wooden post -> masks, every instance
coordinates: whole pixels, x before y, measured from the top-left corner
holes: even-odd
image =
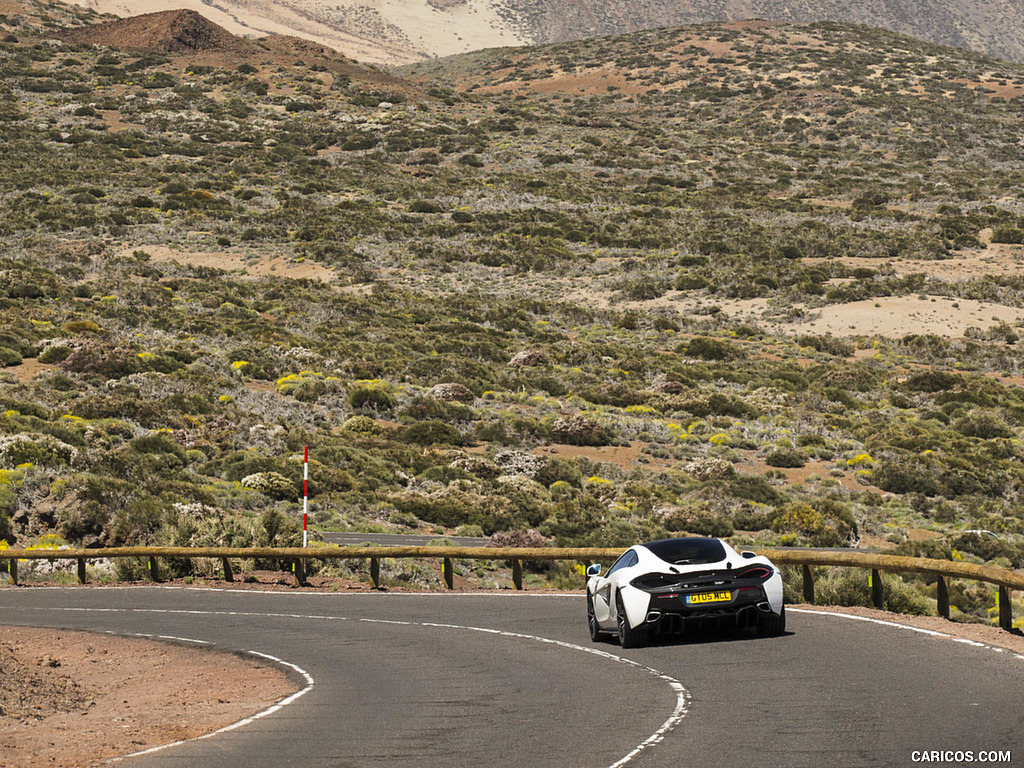
[[[880,610],[884,610],[884,586],[880,572],[876,569],[872,569],[871,575],[869,580],[869,584],[871,591],[872,602],[875,607]]]
[[[224,580],[228,582],[233,582],[233,570],[231,566],[229,558],[225,557],[222,559],[222,563],[224,575]]]
[[[944,618],[950,619],[950,611],[948,585],[945,576],[939,576],[937,583],[937,610],[939,615]]]
[[[83,558],[77,558],[77,573],[80,584],[86,584],[87,580],[86,565],[86,560]]]
[[[451,558],[446,557],[443,559],[442,570],[445,583],[448,589],[453,589],[453,562]]]
[[[160,580],[159,575],[158,562],[156,557],[151,556],[148,560],[148,567],[150,579],[154,582],[159,582]]]
[[[304,560],[300,558],[293,561],[293,571],[295,575],[298,586],[305,586],[306,584],[305,564]]]
[[[379,558],[370,558],[370,579],[371,587],[375,589],[380,589],[380,562]]]
[[[515,559],[511,561],[512,567],[512,578],[514,586],[518,590],[523,590],[523,570],[522,561],[519,559]]]
[[[1005,586],[1000,585],[998,591],[999,619],[999,625],[1003,630],[1010,631],[1013,629],[1012,622],[1012,611],[1011,592]]]
[[[815,589],[813,573],[809,565],[805,564],[802,566],[803,586],[803,597],[805,602],[811,605],[815,605]]]
[[[18,571],[17,558],[12,558],[8,560],[9,574],[13,585],[18,585]]]

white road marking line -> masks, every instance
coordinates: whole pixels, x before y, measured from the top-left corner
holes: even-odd
[[[631,659],[602,650],[544,637],[490,628],[451,624],[333,616],[251,612],[187,610],[179,609],[120,609],[64,608],[50,609],[40,608],[35,610],[50,612],[144,613],[184,615],[229,616],[336,621],[353,621],[361,623],[408,626],[467,631],[541,643],[586,653],[639,669],[669,684],[676,696],[674,709],[666,721],[652,734],[608,768],[622,768],[648,748],[661,742],[688,713],[690,696],[680,681],[658,670]],[[307,687],[301,691],[256,715],[194,739],[181,741],[155,747],[115,759],[121,760],[163,750],[191,741],[198,741],[241,727],[277,711],[300,697],[312,689],[314,682],[309,674],[295,665],[272,656],[254,651],[246,651],[253,655],[263,657],[294,669],[307,678]],[[189,642],[206,642],[180,638],[167,638]]]
[[[901,629],[909,630],[918,633],[951,641],[957,643],[987,650],[997,653],[1011,653],[1015,658],[1024,660],[1024,655],[1013,653],[1007,649],[985,643],[964,638],[956,638],[949,634],[944,632],[917,627],[892,621],[832,611],[825,611],[787,607],[787,612],[826,616],[831,616],[866,622]]]
[[[271,655],[256,651],[247,651],[243,653],[262,658],[292,669],[301,675],[306,680],[306,687],[280,701],[268,708],[248,717],[201,736],[160,745],[144,750],[113,758],[112,761],[120,761],[135,757],[156,753],[186,743],[203,740],[223,733],[231,731],[279,711],[308,693],[316,685],[313,677],[303,669],[292,663]],[[213,646],[215,644],[203,640],[166,636],[161,635],[156,638]],[[131,634],[127,636],[144,637],[154,637],[151,635]],[[111,631],[107,634],[116,634]]]

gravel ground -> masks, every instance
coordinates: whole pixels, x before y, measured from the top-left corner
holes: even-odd
[[[7,768],[50,766],[54,768],[80,768],[97,765],[110,758],[201,735],[238,721],[269,706],[297,690],[281,670],[233,655],[144,640],[89,633],[17,627],[1,627],[0,640],[0,761]]]

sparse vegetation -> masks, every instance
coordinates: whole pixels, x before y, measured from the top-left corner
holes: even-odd
[[[303,445],[311,447],[311,522],[315,529],[447,531],[465,525],[489,535],[528,531],[548,542],[615,546],[683,531],[723,535],[756,544],[897,547],[924,529],[951,545],[944,555],[1021,565],[1024,413],[1018,328],[996,311],[1024,311],[1024,279],[1015,232],[1024,231],[1018,130],[1024,98],[1024,67],[868,29],[837,24],[750,26],[721,41],[717,24],[546,47],[531,52],[490,51],[406,68],[395,77],[336,58],[258,46],[249,58],[199,65],[178,55],[48,44],[32,14],[0,22],[17,41],[0,42],[1,127],[7,160],[0,167],[0,381],[0,537],[22,545],[54,531],[75,544],[284,541],[294,534]],[[962,335],[818,330],[816,312],[906,296],[983,305],[976,329]],[[961,275],[939,268],[998,249],[1005,259]],[[994,553],[956,538],[973,528],[995,531],[1006,546]],[[96,18],[79,8],[60,17],[69,27]]]

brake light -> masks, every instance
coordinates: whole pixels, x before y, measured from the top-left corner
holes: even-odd
[[[763,565],[757,565],[746,569],[736,574],[735,579],[755,579],[764,581],[771,577],[773,573],[772,569]]]

